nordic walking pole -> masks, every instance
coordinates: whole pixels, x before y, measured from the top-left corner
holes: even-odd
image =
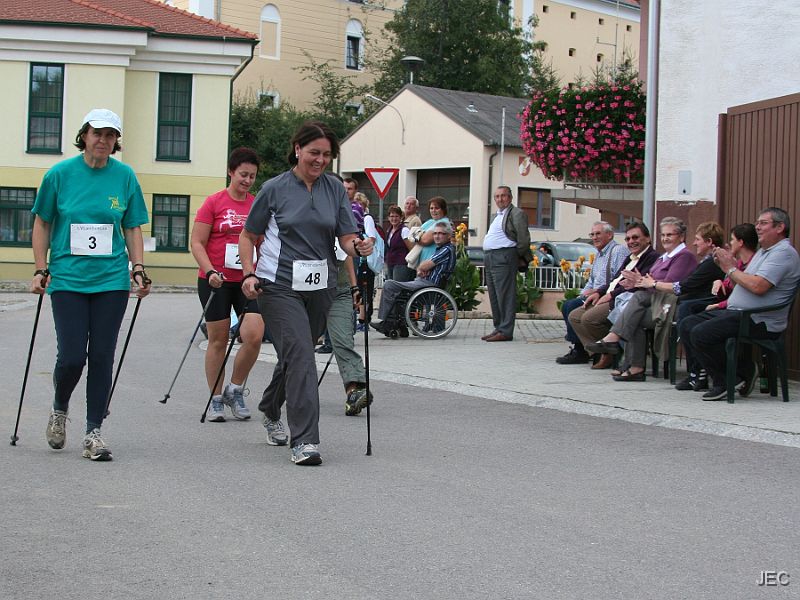
[[[132,334],[133,329],[135,324],[142,299],[141,297],[137,297],[137,300],[121,355],[119,360],[114,378],[105,409],[105,417],[108,417],[110,413],[109,408],[121,369],[127,350]],[[144,274],[143,279],[146,288],[148,286],[153,282]]]
[[[30,366],[39,319],[44,296],[43,292],[39,297],[35,314],[35,318],[31,337],[20,397],[14,432],[11,438],[11,445],[15,447],[18,440],[18,429],[20,421],[21,412]]]
[[[360,258],[357,276],[359,288],[363,285],[362,298],[365,310],[364,325],[365,357],[365,387],[367,402],[366,422],[367,424],[367,437],[366,456],[372,456],[371,431],[370,408],[369,352],[368,339],[368,335],[370,316],[370,312],[372,301],[368,273],[369,267],[365,259]],[[360,255],[354,241],[354,246],[356,250],[356,254]]]
[[[206,418],[207,412],[213,398],[214,392],[224,373],[226,365],[232,350],[234,344],[236,340],[236,336],[232,336],[226,353],[214,384],[211,389],[208,401],[199,422],[204,423]],[[241,315],[237,315],[238,321],[241,323],[245,315],[245,308],[243,308]],[[260,285],[255,288],[260,290]]]
[[[164,405],[170,397],[171,392],[175,384],[186,359],[198,332],[205,318],[208,309],[216,293],[216,289],[212,289],[208,299],[204,307],[200,318],[194,330],[185,352],[181,360],[177,371],[166,394],[162,400],[158,401]]]
[[[318,389],[330,365],[334,355],[332,351],[331,354],[318,381]]]

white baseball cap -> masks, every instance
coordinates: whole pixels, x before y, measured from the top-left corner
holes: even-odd
[[[91,125],[94,129],[109,128],[115,129],[122,136],[122,125],[120,117],[112,111],[107,109],[92,109],[85,117],[83,121],[83,125],[87,124]]]

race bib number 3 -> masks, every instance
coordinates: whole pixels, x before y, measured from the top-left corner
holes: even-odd
[[[98,256],[110,256],[112,253],[112,248],[113,224],[71,224],[70,246],[71,254],[75,255]]]
[[[243,270],[238,251],[238,244],[230,243],[226,244],[225,259],[224,267],[228,269]],[[257,255],[254,247],[253,256],[253,263],[255,266],[257,259]]]
[[[293,262],[293,279],[292,288],[297,291],[313,291],[327,288],[328,272],[328,265],[327,260],[297,260]]]

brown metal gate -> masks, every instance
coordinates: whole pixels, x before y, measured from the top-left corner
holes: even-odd
[[[798,249],[800,218],[800,154],[798,146],[800,135],[800,93],[729,108],[727,113],[719,115],[717,182],[717,199],[721,224],[728,229],[739,223],[754,222],[760,209],[770,206],[780,207],[788,213],[791,219],[791,242]],[[795,307],[790,321],[787,343],[791,376],[800,380],[800,307]]]

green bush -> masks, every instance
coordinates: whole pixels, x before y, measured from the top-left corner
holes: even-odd
[[[476,296],[480,286],[480,275],[476,266],[471,263],[462,246],[457,246],[457,259],[455,268],[448,281],[447,290],[453,297],[456,301],[458,309],[464,311],[474,310],[479,304]]]
[[[536,308],[537,300],[542,297],[543,293],[536,281],[536,272],[534,267],[529,267],[527,274],[518,273],[516,281],[517,285],[517,305],[516,312],[523,313],[532,314],[536,312]]]

